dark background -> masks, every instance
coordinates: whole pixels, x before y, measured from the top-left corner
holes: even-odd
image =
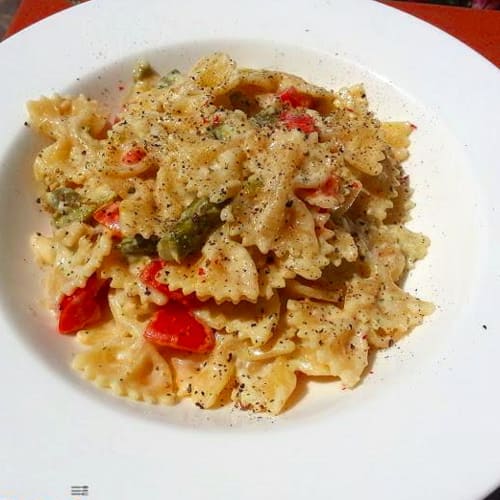
[[[0,39],[3,38],[3,34],[4,34],[10,22],[12,16],[20,2],[20,0],[0,0]]]

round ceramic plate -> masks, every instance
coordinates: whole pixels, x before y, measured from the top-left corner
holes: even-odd
[[[499,71],[471,49],[438,30],[407,15],[371,1],[351,0],[267,2],[262,0],[240,3],[228,0],[167,2],[160,0],[94,0],[47,19],[0,44],[2,71],[0,86],[1,133],[0,138],[0,351],[2,355],[0,385],[0,497],[12,500],[61,499],[79,496],[73,486],[86,486],[90,500],[276,498],[477,499],[500,483],[500,406],[497,365],[500,349],[497,309],[500,285],[499,226],[496,210],[498,190]],[[114,106],[137,58],[147,58],[159,69],[188,68],[199,57],[217,50],[229,53],[240,65],[284,70],[330,88],[363,82],[372,108],[381,119],[409,120],[419,127],[412,136],[411,158],[406,165],[416,197],[411,227],[428,235],[432,242],[428,257],[417,265],[405,285],[409,291],[436,304],[438,310],[396,347],[378,354],[369,374],[354,391],[343,391],[337,383],[303,385],[288,411],[276,419],[230,410],[202,411],[188,403],[162,409],[118,399],[84,382],[68,367],[75,341],[56,334],[54,320],[40,307],[40,275],[29,252],[28,236],[48,224],[37,210],[30,163],[43,143],[24,123],[26,101],[44,94],[82,92]]]

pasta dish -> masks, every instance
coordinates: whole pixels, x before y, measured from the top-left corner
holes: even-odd
[[[44,268],[47,306],[57,314],[59,333],[74,334],[81,347],[71,363],[85,378],[115,394],[150,403],[171,404],[188,397],[200,408],[218,407],[231,402],[242,409],[280,414],[297,386],[297,376],[336,377],[344,387],[353,388],[361,381],[371,352],[390,347],[431,313],[434,307],[402,290],[402,279],[427,252],[428,238],[405,227],[412,207],[410,182],[401,165],[408,156],[409,136],[414,126],[405,122],[380,122],[369,109],[363,85],[330,91],[283,72],[241,68],[227,55],[218,53],[200,59],[186,75],[175,70],[159,75],[147,62],[139,62],[133,71],[133,82],[119,113],[112,117],[99,103],[83,96],[55,96],[28,102],[30,125],[52,142],[37,155],[33,169],[40,188],[39,201],[52,220],[51,235],[33,234],[31,242],[38,263]]]

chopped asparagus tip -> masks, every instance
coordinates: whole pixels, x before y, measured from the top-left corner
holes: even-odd
[[[47,193],[46,198],[47,204],[52,208],[59,214],[64,214],[73,209],[80,207],[81,203],[81,197],[78,192],[70,188],[62,187],[54,190],[54,191]]]
[[[273,125],[277,121],[278,117],[278,113],[273,107],[269,107],[263,109],[257,113],[251,119],[260,126],[268,126]]]
[[[158,242],[158,237],[152,236],[149,238],[144,238],[141,234],[137,234],[132,237],[125,237],[118,245],[118,249],[125,255],[156,255],[157,251],[156,247]]]
[[[160,89],[169,87],[175,83],[176,81],[180,79],[181,75],[180,71],[176,69],[173,69],[168,73],[160,78],[159,82],[158,83],[158,88],[161,88]]]
[[[57,228],[60,228],[70,223],[75,222],[85,222],[89,220],[92,216],[95,210],[95,206],[91,205],[83,205],[73,209],[63,214],[58,214],[57,212],[54,216],[54,223]]]
[[[160,239],[157,246],[157,250],[158,254],[163,260],[170,261],[174,261],[178,263],[181,261],[181,257],[179,254],[179,247],[177,243],[173,234],[168,234]]]
[[[202,198],[194,201],[186,208],[178,222],[173,225],[168,234],[162,237],[159,242],[157,248],[159,256],[164,260],[180,262],[189,255],[201,250],[201,249],[211,233],[221,224],[220,213],[229,200],[222,203],[216,204],[209,201],[208,198]]]
[[[84,203],[81,196],[78,192],[71,188],[61,187],[51,192],[47,193],[45,198],[46,202],[53,210],[53,218],[55,226],[59,228],[76,221],[81,222],[87,221],[92,215],[95,209],[95,204]]]

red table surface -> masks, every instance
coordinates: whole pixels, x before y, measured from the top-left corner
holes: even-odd
[[[422,19],[440,28],[461,40],[494,63],[496,66],[500,66],[500,11],[472,9],[397,1],[385,1],[385,3]],[[66,0],[22,0],[19,8],[6,34],[8,36],[25,27],[51,14],[69,7],[73,4]]]

